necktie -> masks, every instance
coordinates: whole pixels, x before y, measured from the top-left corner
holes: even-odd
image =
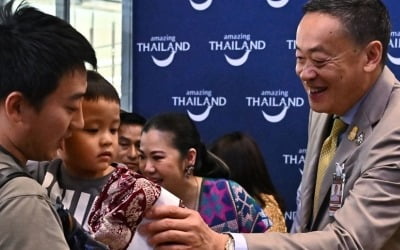
[[[347,125],[343,121],[338,118],[335,118],[331,131],[330,135],[326,138],[322,146],[319,159],[316,182],[315,187],[314,202],[314,206],[313,213],[315,218],[318,206],[320,190],[322,183],[328,167],[333,158],[336,151],[338,139],[339,135],[344,131]]]

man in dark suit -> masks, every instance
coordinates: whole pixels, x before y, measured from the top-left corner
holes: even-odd
[[[239,249],[400,249],[400,146],[400,86],[398,81],[385,64],[390,34],[390,24],[387,9],[380,0],[310,0],[304,7],[305,13],[298,26],[296,40],[296,72],[300,78],[307,93],[311,109],[310,115],[307,153],[301,187],[301,205],[298,209],[298,223],[293,230],[294,234],[271,233],[261,234],[232,234],[228,236],[214,233],[206,227],[197,214],[189,210],[170,207],[163,207],[150,211],[148,218],[158,219],[140,229],[148,234],[150,243],[165,249]],[[335,141],[335,152],[328,162],[325,174],[320,179],[320,186],[317,182],[322,158],[320,151],[331,130],[334,118],[339,118],[347,127]],[[331,200],[330,191],[332,184],[339,184],[343,193],[343,201],[335,208],[338,203]],[[165,242],[174,242],[166,247]]]

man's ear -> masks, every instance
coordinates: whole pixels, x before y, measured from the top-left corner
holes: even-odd
[[[364,70],[367,72],[371,72],[381,65],[381,63],[383,55],[382,56],[383,50],[382,42],[374,40],[376,41],[371,41],[365,48],[366,62],[364,66]]]
[[[22,115],[24,107],[27,103],[25,98],[21,92],[15,91],[9,94],[6,98],[4,103],[4,107],[6,115],[9,119],[15,123],[22,121]]]

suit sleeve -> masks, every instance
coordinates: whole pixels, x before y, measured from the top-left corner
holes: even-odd
[[[400,211],[400,168],[398,162],[397,164],[378,166],[366,170],[356,182],[350,194],[346,199],[342,208],[338,210],[334,217],[332,222],[325,227],[322,231],[317,231],[305,233],[291,234],[267,233],[269,234],[245,234],[246,241],[250,250],[285,249],[310,249],[317,250],[360,249],[386,249],[388,245],[393,244],[392,240],[398,240],[399,233],[400,217],[397,212]],[[382,162],[388,159],[381,159]],[[375,158],[371,155],[371,159]]]

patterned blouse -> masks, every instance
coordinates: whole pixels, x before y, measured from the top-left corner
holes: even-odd
[[[198,210],[204,220],[214,231],[221,232],[244,233],[263,233],[272,225],[269,219],[264,213],[262,209],[254,199],[237,183],[231,180],[219,179],[203,178],[200,195],[199,207]]]
[[[272,222],[272,226],[268,229],[268,232],[282,232],[286,233],[287,232],[287,228],[286,226],[284,217],[280,208],[278,204],[273,195],[263,194],[261,194],[262,199],[265,201],[266,205],[263,209],[266,215],[267,214],[268,215]]]

